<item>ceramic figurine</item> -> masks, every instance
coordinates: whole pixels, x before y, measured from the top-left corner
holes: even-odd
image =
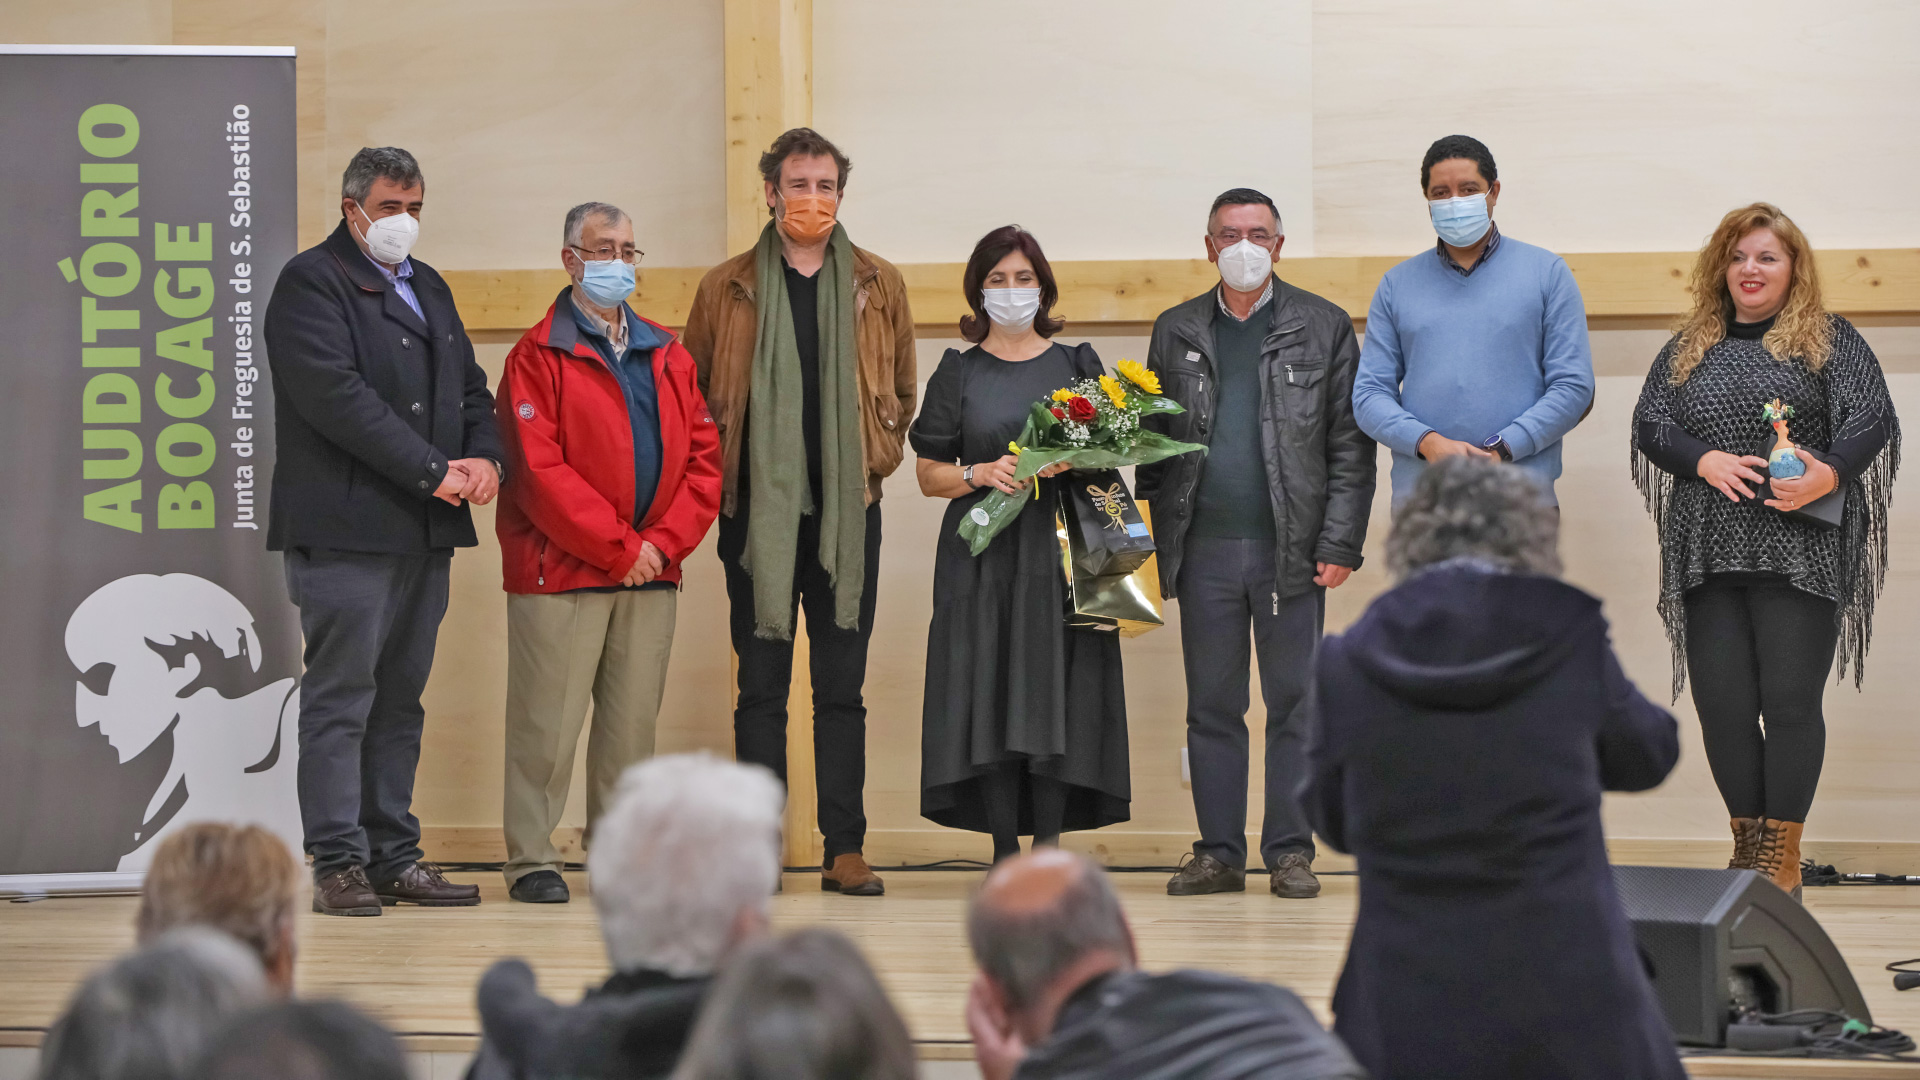
[[[1768,456],[1770,476],[1775,479],[1791,479],[1805,475],[1806,463],[1795,454],[1795,447],[1788,437],[1788,419],[1794,415],[1794,409],[1777,398],[1762,407],[1763,417],[1769,421],[1777,434],[1777,439]]]

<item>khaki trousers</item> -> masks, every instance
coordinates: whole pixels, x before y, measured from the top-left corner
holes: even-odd
[[[664,689],[676,619],[677,589],[651,589],[542,595],[509,593],[505,776],[503,822],[508,858],[503,871],[509,884],[536,870],[561,870],[561,856],[552,839],[567,800],[579,736],[591,701],[594,719],[587,749],[588,833],[610,801],[622,770],[653,753],[656,720]]]

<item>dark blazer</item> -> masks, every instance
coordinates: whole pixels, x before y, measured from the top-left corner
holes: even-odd
[[[1453,564],[1421,572],[1379,598],[1346,634],[1325,639],[1318,656],[1309,739],[1310,776],[1301,800],[1314,829],[1333,847],[1356,855],[1361,906],[1333,1003],[1335,1030],[1376,1080],[1471,1078],[1475,1080],[1683,1080],[1673,1039],[1653,996],[1610,873],[1600,814],[1603,790],[1646,790],[1664,780],[1678,756],[1676,721],[1634,689],[1612,651],[1598,600],[1560,581]]]
[[[263,323],[275,398],[276,450],[267,542],[270,551],[301,547],[384,553],[421,553],[477,544],[469,509],[433,497],[452,458],[481,457],[504,461],[491,396],[445,282],[433,269],[414,258],[411,284],[426,320],[417,316],[356,244],[344,221],[324,242],[295,256],[281,271]]]
[[[1277,536],[1276,573],[1282,596],[1298,595],[1313,589],[1317,561],[1359,569],[1375,487],[1376,443],[1358,427],[1351,401],[1359,350],[1349,315],[1334,303],[1274,278],[1274,297],[1256,317],[1269,320],[1261,358],[1260,442]],[[1183,441],[1209,444],[1218,394],[1214,373],[1212,325],[1218,306],[1217,288],[1167,310],[1154,322],[1147,365],[1158,377],[1163,391],[1188,411],[1147,418],[1146,426]],[[1192,452],[1137,469],[1138,497],[1150,503],[1163,597],[1174,599],[1195,493],[1208,456]]]

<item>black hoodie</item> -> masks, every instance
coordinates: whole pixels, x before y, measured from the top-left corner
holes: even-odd
[[[1612,883],[1600,820],[1602,790],[1644,790],[1664,780],[1678,756],[1674,718],[1635,690],[1613,654],[1598,600],[1560,581],[1454,563],[1421,572],[1382,596],[1345,635],[1327,638],[1318,657],[1310,729],[1310,777],[1301,797],[1314,828],[1334,847],[1355,854],[1360,874],[1361,910],[1334,1004],[1337,1031],[1374,1077],[1681,1077],[1670,1036],[1651,995]]]

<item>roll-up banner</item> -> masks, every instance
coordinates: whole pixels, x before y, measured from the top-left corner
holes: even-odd
[[[301,849],[295,775],[300,634],[277,554],[264,550],[265,518],[274,442],[264,343],[256,332],[279,269],[296,250],[294,49],[0,45],[0,249],[9,261],[0,298],[0,417],[0,830],[0,892],[34,893],[135,888],[163,838],[192,821],[259,822]]]

